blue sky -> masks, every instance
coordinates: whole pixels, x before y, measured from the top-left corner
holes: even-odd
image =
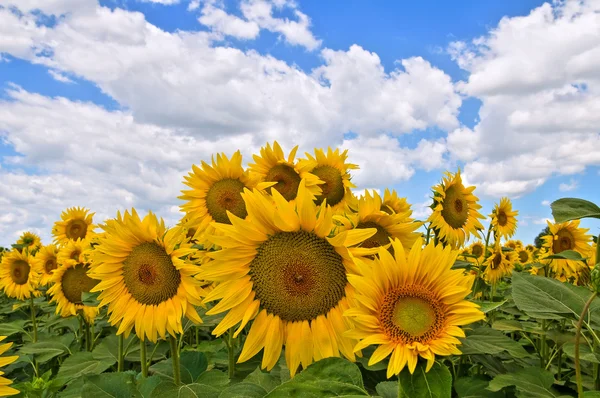
[[[8,39],[0,42],[0,188],[13,191],[0,205],[0,216],[4,215],[0,244],[9,245],[17,232],[30,227],[48,237],[49,227],[64,207],[81,204],[94,208],[101,218],[132,205],[155,210],[169,220],[176,220],[177,193],[183,173],[193,163],[210,158],[211,150],[186,150],[178,163],[171,158],[173,152],[130,156],[102,147],[108,141],[123,147],[148,138],[145,134],[189,138],[199,147],[232,152],[240,142],[253,149],[272,138],[307,149],[316,144],[348,147],[364,171],[357,179],[360,188],[395,188],[413,204],[416,213],[423,217],[430,187],[441,179],[443,171],[462,169],[468,181],[476,185],[486,216],[500,196],[509,196],[521,214],[517,238],[529,243],[545,225],[543,219],[551,217],[548,202],[567,195],[600,201],[595,186],[600,172],[600,138],[593,109],[600,103],[598,72],[588,72],[594,60],[580,56],[598,49],[597,40],[573,53],[573,43],[581,42],[576,31],[599,31],[592,4],[583,3],[576,19],[568,16],[571,2],[544,5],[542,1],[509,0],[505,1],[343,2],[264,0],[181,2],[165,5],[158,1],[87,1],[57,0],[51,2],[0,0],[0,25],[4,20]],[[244,70],[276,61],[282,78],[255,83]],[[251,102],[258,89],[264,97],[257,111],[246,112],[244,101]],[[567,127],[554,127],[552,109],[565,109],[565,101],[576,110],[555,117]],[[269,6],[269,16],[252,14],[251,6]],[[369,158],[371,144],[385,163]],[[597,223],[583,222],[595,235],[600,231]],[[555,46],[552,38],[558,30],[565,42]],[[410,71],[403,61],[421,59]],[[149,176],[150,182],[132,182],[135,176]],[[432,145],[440,150],[434,155],[423,149]],[[583,82],[587,90],[572,89]],[[184,108],[197,100],[200,106]],[[236,104],[229,96],[241,96]],[[202,31],[204,35],[185,38]]]

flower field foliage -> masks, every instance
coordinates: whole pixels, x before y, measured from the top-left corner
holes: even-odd
[[[0,396],[47,397],[383,397],[600,397],[600,269],[597,239],[579,225],[581,218],[600,218],[600,207],[588,201],[565,198],[551,204],[555,221],[530,245],[513,239],[518,226],[518,212],[505,197],[491,209],[482,209],[474,187],[464,185],[460,172],[448,172],[432,190],[431,214],[427,220],[414,220],[410,203],[397,191],[353,193],[352,170],[347,151],[317,149],[299,159],[296,148],[286,154],[277,142],[264,146],[245,169],[240,152],[215,155],[211,161],[192,166],[179,199],[183,216],[177,225],[169,226],[157,215],[130,209],[98,224],[89,208],[67,207],[52,227],[53,242],[41,242],[37,235],[26,231],[13,246],[0,252]]]

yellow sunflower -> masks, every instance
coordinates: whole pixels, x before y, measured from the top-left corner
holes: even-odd
[[[355,229],[336,233],[332,217],[332,209],[324,204],[316,206],[302,179],[295,202],[288,202],[274,189],[272,198],[256,190],[242,193],[249,215],[245,220],[230,214],[232,225],[214,225],[222,232],[221,236],[211,236],[223,250],[206,253],[214,260],[200,267],[199,278],[220,283],[205,297],[205,302],[221,300],[206,313],[210,315],[229,311],[212,333],[219,336],[239,323],[235,336],[252,320],[253,321],[238,361],[245,362],[264,348],[262,367],[270,370],[277,362],[284,345],[287,365],[293,377],[300,365],[305,367],[322,358],[342,355],[351,360],[355,359],[352,340],[343,335],[350,325],[341,315],[348,307],[354,289],[348,284],[347,274],[357,271],[349,247],[360,243],[375,233],[376,229]]]
[[[12,381],[2,377],[4,374],[4,372],[0,371],[0,397],[16,395],[21,392],[11,387]],[[18,356],[7,356],[5,357],[0,357],[0,368],[1,368],[14,362],[18,359]],[[0,355],[4,354],[4,353],[10,349],[13,343],[6,343],[4,344],[0,344]],[[0,336],[0,342],[6,339],[6,336]]]
[[[413,246],[409,253],[405,253],[403,246],[398,240],[393,241],[394,255],[381,248],[372,265],[358,261],[362,275],[349,275],[348,279],[357,292],[355,299],[356,307],[345,311],[344,316],[354,320],[355,328],[345,335],[361,340],[353,349],[357,351],[372,345],[379,345],[369,360],[369,365],[376,364],[391,354],[386,377],[399,374],[406,365],[412,374],[417,364],[419,356],[427,360],[427,372],[434,363],[436,355],[461,354],[456,345],[462,344],[457,337],[466,337],[460,327],[484,319],[484,315],[477,305],[464,299],[470,293],[473,282],[473,275],[464,275],[462,271],[451,269],[459,252],[431,243],[423,249],[420,238]]]
[[[525,246],[525,249],[528,251],[533,254],[533,253],[536,249],[535,245],[529,244]]]
[[[524,248],[519,248],[519,249],[515,251],[517,259],[517,260],[520,264],[525,265],[531,262],[532,260],[532,256],[531,252]]]
[[[523,243],[519,240],[508,240],[504,245],[504,247],[509,248],[516,251],[517,250],[521,248],[523,248]]]
[[[315,166],[309,162],[296,162],[295,157],[298,147],[294,147],[286,159],[282,149],[279,144],[275,141],[272,147],[268,144],[260,149],[260,155],[253,155],[254,164],[249,164],[249,172],[257,176],[260,181],[275,184],[266,190],[270,193],[272,189],[276,189],[286,200],[290,201],[296,198],[298,187],[301,180],[305,180],[306,187],[312,194],[316,196],[322,193],[321,189],[318,185],[324,183],[318,177],[308,171]]]
[[[31,252],[39,249],[41,245],[41,240],[39,236],[31,232],[25,231],[19,238],[15,244],[22,245],[28,249]]]
[[[333,208],[334,212],[339,212],[347,209],[349,203],[353,196],[351,189],[357,187],[351,181],[349,170],[358,168],[358,165],[347,163],[348,149],[341,152],[338,148],[334,151],[329,147],[326,154],[323,149],[314,149],[314,158],[310,153],[305,153],[307,159],[299,160],[299,166],[313,174],[323,182],[320,186],[322,193],[316,197],[316,203],[320,205],[325,199],[327,204]]]
[[[83,239],[88,239],[94,235],[93,230],[95,226],[92,223],[93,215],[96,213],[89,213],[88,209],[81,207],[71,207],[62,212],[60,221],[55,222],[52,232],[54,237],[55,243],[59,245],[63,245],[67,243],[71,240]]]
[[[483,217],[477,210],[482,207],[478,204],[478,199],[473,193],[475,186],[467,187],[463,185],[459,170],[456,174],[448,173],[441,183],[433,188],[434,196],[433,211],[428,220],[441,241],[449,244],[452,248],[457,249],[463,245],[465,241],[469,239],[470,234],[476,235],[479,230],[483,230],[483,226],[478,219]]]
[[[545,255],[541,256],[542,260],[546,257],[551,255],[560,253],[567,250],[572,250],[578,252],[582,257],[587,258],[591,256],[591,248],[592,236],[587,234],[590,229],[579,228],[580,220],[575,220],[562,223],[554,224],[548,221],[548,225],[550,230],[550,234],[542,237],[544,242],[543,246],[546,250]],[[558,276],[564,276],[567,280],[571,277],[576,277],[577,274],[585,264],[581,261],[561,259],[552,259],[550,265],[553,272]]]
[[[496,243],[494,250],[484,263],[485,269],[483,276],[486,281],[491,284],[495,284],[503,277],[511,274],[514,267],[514,262],[515,256],[514,252],[503,251],[500,245]]]
[[[32,264],[37,273],[41,275],[39,284],[42,286],[47,286],[50,282],[53,272],[57,268],[58,264],[57,256],[58,252],[58,248],[54,244],[50,244],[41,248],[36,254],[32,261]]]
[[[87,306],[82,304],[82,294],[90,292],[93,287],[97,285],[99,281],[89,277],[90,263],[78,263],[74,261],[67,261],[59,266],[54,272],[51,279],[52,285],[47,292],[52,296],[51,302],[57,303],[56,313],[63,317],[76,316],[80,311],[88,323],[94,323],[95,318],[98,313],[98,307]]]
[[[468,253],[469,254],[476,256],[476,258],[468,257],[469,261],[476,263],[480,263],[484,260],[485,256],[485,247],[484,243],[480,241],[477,241],[473,243],[469,246]]]
[[[86,239],[79,239],[75,240],[69,240],[58,250],[57,259],[58,264],[62,266],[63,265],[71,263],[73,264],[84,263],[88,262],[86,256],[86,255],[90,248],[90,240]]]
[[[195,251],[186,238],[186,231],[178,226],[167,230],[163,220],[158,218],[151,212],[141,219],[133,208],[130,214],[127,210],[122,217],[119,212],[116,219],[109,220],[101,227],[107,234],[99,239],[99,243],[90,254],[94,265],[90,275],[100,281],[91,291],[101,293],[98,298],[101,306],[108,305],[109,323],[118,326],[117,334],[128,336],[134,327],[136,335],[142,340],[147,339],[156,343],[158,336],[165,340],[168,332],[172,337],[182,333],[182,318],[186,317],[195,323],[202,323],[195,307],[201,305],[200,297],[204,294],[198,281],[194,277],[199,268],[186,258]]]
[[[411,205],[407,201],[404,197],[400,198],[395,190],[390,191],[388,188],[386,188],[383,197],[381,210],[385,212],[390,214],[394,213],[399,215],[403,215],[407,220],[405,221],[412,221],[411,217],[412,213]]]
[[[421,235],[421,234],[415,231],[423,225],[419,222],[405,221],[410,218],[404,213],[397,214],[394,212],[389,213],[381,210],[383,209],[382,200],[378,193],[374,191],[372,195],[366,190],[365,195],[358,199],[357,203],[358,213],[347,213],[342,216],[334,216],[334,219],[342,224],[342,228],[346,230],[355,228],[359,229],[363,228],[374,228],[378,231],[372,236],[361,243],[360,247],[367,248],[371,248],[383,246],[387,248],[391,246],[390,238],[397,238],[408,250]]]
[[[25,250],[21,252],[17,250],[13,250],[3,256],[0,266],[0,289],[3,289],[5,293],[8,297],[15,298],[19,300],[26,300],[33,296],[36,297],[40,296],[41,292],[37,290],[39,282],[40,276],[33,266],[32,261],[34,257]]]
[[[513,211],[511,202],[507,197],[501,198],[500,203],[495,205],[492,213],[490,216],[492,219],[492,225],[498,239],[505,237],[511,237],[515,234],[517,226],[517,221],[516,216],[518,215],[518,211]]]

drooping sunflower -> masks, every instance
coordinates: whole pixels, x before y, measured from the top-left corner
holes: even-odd
[[[30,252],[38,250],[41,246],[41,241],[40,237],[36,234],[29,231],[25,231],[19,238],[16,243],[16,244],[24,246]]]
[[[478,203],[478,199],[473,193],[475,186],[467,187],[463,186],[460,170],[455,174],[446,172],[446,176],[439,185],[433,187],[434,195],[432,209],[433,211],[427,221],[432,223],[431,226],[438,235],[441,241],[445,242],[455,249],[461,247],[471,234],[476,235],[478,230],[483,230],[483,226],[478,219],[484,218],[477,210],[482,207]]]
[[[357,200],[357,213],[345,213],[344,215],[334,216],[334,219],[342,224],[342,228],[346,230],[353,229],[375,228],[378,231],[372,236],[361,243],[360,247],[367,248],[371,248],[383,246],[387,248],[391,247],[391,243],[390,238],[398,238],[405,248],[410,249],[415,241],[422,235],[415,231],[421,227],[422,223],[413,221],[403,213],[398,214],[394,212],[390,213],[383,211],[382,199],[377,192],[373,191],[372,195],[366,190],[364,195]]]
[[[55,269],[57,268],[58,264],[57,256],[58,252],[57,246],[53,244],[49,244],[41,248],[36,254],[32,261],[32,264],[37,273],[41,276],[39,284],[42,286],[46,286],[49,284]]]
[[[11,387],[12,381],[2,377],[4,374],[4,372],[0,371],[0,397],[15,395],[19,394],[21,392]],[[18,359],[18,356],[7,356],[5,357],[0,357],[0,368],[1,368],[14,362]],[[1,355],[8,351],[11,347],[13,343],[0,344],[0,355]],[[6,339],[6,336],[0,336],[0,342]]]
[[[178,227],[167,229],[163,221],[150,212],[142,220],[133,208],[130,214],[127,210],[122,217],[119,212],[116,219],[109,220],[101,227],[106,233],[91,253],[91,258],[94,265],[90,275],[100,281],[91,292],[101,292],[98,298],[101,306],[108,305],[109,321],[111,325],[118,325],[117,334],[128,336],[134,327],[136,335],[142,340],[146,338],[155,343],[159,335],[164,340],[168,335],[175,336],[182,333],[182,318],[186,317],[197,324],[202,322],[195,307],[201,305],[201,298],[204,294],[197,279],[193,278],[199,269],[187,257],[195,251],[187,239],[185,229]]]
[[[317,176],[308,172],[316,165],[309,162],[300,162],[294,161],[298,146],[294,147],[286,159],[283,151],[279,144],[275,141],[272,148],[269,143],[260,149],[260,155],[253,155],[254,164],[249,164],[249,172],[256,175],[261,182],[274,183],[276,184],[266,189],[268,193],[275,188],[286,200],[290,201],[296,198],[298,187],[303,178],[305,181],[306,187],[312,194],[316,196],[322,193],[321,189],[318,185],[323,183]]]
[[[301,365],[305,367],[322,358],[342,355],[354,360],[353,341],[343,335],[351,324],[341,316],[348,307],[354,290],[348,283],[348,272],[357,272],[349,247],[357,245],[375,233],[376,229],[356,229],[338,232],[333,224],[332,209],[324,204],[316,206],[302,179],[295,202],[288,202],[275,190],[270,197],[256,190],[242,193],[249,215],[246,221],[231,214],[232,225],[215,225],[223,234],[211,237],[223,250],[206,253],[214,260],[200,267],[199,278],[219,283],[205,298],[205,302],[221,300],[206,313],[210,315],[229,311],[212,333],[219,336],[239,323],[235,336],[252,320],[252,324],[238,361],[245,362],[264,348],[262,367],[270,371],[277,362],[284,345],[286,362],[293,376]]]
[[[406,218],[410,218],[412,214],[411,206],[408,202],[406,198],[398,196],[397,192],[394,190],[390,191],[387,187],[384,192],[381,210],[390,214],[392,213],[404,215]]]
[[[62,212],[60,221],[55,222],[52,232],[53,234],[55,243],[59,245],[63,245],[67,243],[71,240],[75,240],[79,239],[83,240],[91,238],[94,234],[93,230],[95,226],[92,223],[94,213],[89,213],[89,209],[81,207],[71,207]]]
[[[37,290],[39,283],[40,276],[33,266],[32,262],[33,257],[28,251],[24,250],[21,252],[15,249],[6,254],[2,257],[2,261],[0,265],[0,289],[3,289],[5,293],[8,297],[15,298],[19,300],[26,300],[33,296],[36,297],[40,296],[41,292]]]
[[[515,251],[521,248],[523,248],[523,243],[519,240],[508,240],[504,245],[504,247],[509,248]]]
[[[306,152],[307,159],[303,159],[298,162],[300,166],[319,178],[323,183],[319,185],[323,192],[316,197],[316,203],[320,205],[324,201],[333,208],[334,212],[342,211],[346,209],[353,196],[351,189],[357,187],[352,183],[349,170],[358,168],[356,164],[347,163],[348,150],[340,152],[339,148],[334,151],[329,147],[326,154],[323,149],[314,149],[314,156]]]
[[[555,223],[547,222],[551,234],[542,237],[544,242],[543,247],[548,251],[540,258],[544,259],[548,256],[568,250],[572,250],[578,252],[582,257],[587,258],[591,256],[591,248],[592,236],[587,234],[590,229],[579,228],[580,220],[575,220],[562,223]],[[561,259],[552,259],[550,265],[553,272],[558,276],[564,276],[567,280],[571,277],[576,277],[577,274],[585,264],[581,261]]]
[[[412,374],[417,364],[419,356],[427,360],[427,372],[434,363],[436,355],[461,354],[457,346],[462,343],[456,338],[466,336],[460,327],[484,319],[484,315],[477,305],[464,299],[470,293],[473,282],[473,275],[464,275],[462,271],[451,269],[459,252],[431,243],[423,249],[420,238],[413,246],[409,253],[405,253],[403,246],[398,240],[393,241],[394,255],[381,248],[373,264],[358,262],[361,267],[361,275],[349,275],[349,281],[356,290],[355,307],[346,311],[343,316],[352,318],[356,327],[345,335],[361,340],[355,347],[355,351],[363,349],[370,345],[379,345],[369,360],[369,365],[376,364],[391,354],[386,377],[399,374],[406,365]]]
[[[60,266],[71,263],[73,264],[84,263],[88,262],[86,257],[86,253],[87,253],[90,247],[90,240],[86,239],[79,239],[75,240],[68,240],[58,251],[57,257],[57,261]]]
[[[525,249],[528,251],[533,254],[533,253],[536,249],[535,245],[529,244],[525,246]]]
[[[511,274],[514,267],[514,252],[507,251],[503,251],[500,245],[496,244],[492,253],[484,263],[485,269],[483,276],[486,281],[491,284],[495,284],[503,277]]]
[[[499,204],[495,204],[494,208],[490,216],[492,220],[492,226],[497,236],[497,240],[503,237],[511,237],[515,234],[517,226],[517,221],[516,216],[518,215],[518,211],[513,211],[511,201],[506,197],[502,197]]]
[[[468,257],[469,261],[476,263],[480,263],[484,260],[485,256],[485,247],[484,243],[480,241],[475,241],[477,242],[472,243],[469,248],[468,251],[469,254],[476,256],[476,258],[470,257]]]
[[[73,261],[67,261],[54,270],[51,280],[52,286],[48,289],[48,293],[52,296],[51,302],[57,303],[56,313],[64,317],[77,316],[80,311],[88,323],[94,323],[94,320],[98,313],[98,307],[88,306],[84,305],[82,301],[82,294],[90,292],[93,287],[97,285],[99,281],[89,277],[90,263],[80,263]]]
[[[525,248],[521,248],[515,251],[517,258],[517,262],[518,262],[523,265],[525,265],[531,262],[532,260],[532,255],[530,251]]]

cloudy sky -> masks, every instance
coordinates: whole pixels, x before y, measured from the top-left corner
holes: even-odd
[[[0,245],[8,246],[23,230],[34,230],[48,242],[52,224],[66,206],[83,205],[96,212],[98,221],[129,207],[155,211],[171,223],[177,221],[182,175],[217,151],[229,154],[240,148],[246,160],[268,141],[278,140],[286,151],[298,143],[302,151],[325,146],[348,148],[351,160],[362,167],[353,176],[360,189],[394,187],[412,203],[418,218],[426,218],[431,186],[439,181],[444,171],[461,168],[468,183],[476,185],[486,215],[500,196],[509,196],[520,213],[519,238],[529,242],[543,228],[553,200],[566,195],[600,201],[600,0],[547,3],[529,0],[447,2],[442,0],[414,2],[347,0],[343,3],[317,0],[0,0]],[[591,232],[598,233],[598,225],[590,222]]]

